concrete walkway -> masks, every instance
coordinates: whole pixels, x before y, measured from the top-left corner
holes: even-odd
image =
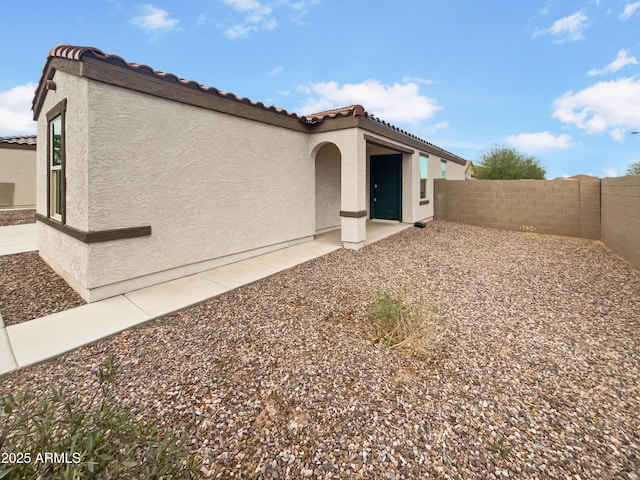
[[[245,260],[103,300],[14,325],[5,326],[0,315],[0,376],[19,369],[53,358],[80,347],[199,303],[239,287],[340,249],[339,234],[339,230],[317,236],[315,240],[289,247]],[[22,234],[16,233],[12,240],[0,240],[0,255],[35,250],[35,225],[19,225],[18,227],[33,227],[30,238],[27,229],[22,229]],[[409,227],[408,224],[367,223],[367,244],[389,236]],[[5,238],[5,232],[12,227],[0,227],[0,238]],[[21,245],[17,238],[24,239]]]
[[[36,224],[34,223],[29,224],[6,226],[0,227],[0,255],[6,255],[37,250],[36,231]]]
[[[6,327],[0,318],[0,375],[50,359],[82,346],[207,300],[243,285],[248,284],[336,250],[341,247],[310,241],[249,259],[107,299]]]

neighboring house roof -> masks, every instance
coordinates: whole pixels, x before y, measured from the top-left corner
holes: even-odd
[[[25,136],[14,136],[0,137],[0,147],[19,148],[36,149],[36,142],[37,138],[36,135],[27,135]]]
[[[400,129],[366,112],[363,106],[357,105],[301,116],[274,106],[268,106],[234,94],[178,77],[174,74],[157,71],[146,65],[131,63],[116,55],[106,54],[98,49],[91,47],[74,46],[62,44],[51,49],[36,91],[32,106],[35,120],[38,116],[46,93],[47,83],[58,69],[77,75],[122,87],[234,115],[301,131],[312,131],[317,128],[323,131],[354,126],[368,127],[359,120],[377,125],[368,129],[397,140],[463,165],[466,160],[410,133]],[[185,95],[152,85],[152,79],[159,80],[187,89],[207,94],[209,98],[200,100],[192,95]],[[341,118],[350,118],[356,121],[347,124],[333,125],[332,122]],[[115,75],[112,66],[137,75]]]
[[[595,176],[583,174],[580,174],[568,177],[563,177],[561,178],[568,179],[587,180],[597,180],[600,178]]]

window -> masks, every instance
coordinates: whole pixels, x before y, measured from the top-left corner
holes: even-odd
[[[441,165],[440,163],[441,171],[441,178],[446,179],[446,167],[447,163],[445,160],[441,160]]]
[[[65,148],[64,119],[66,107],[66,100],[65,100],[52,109],[47,115],[48,126],[47,145],[48,150],[47,154],[48,168],[48,216],[65,224]]]
[[[419,159],[420,163],[420,200],[425,200],[427,197],[427,172],[428,158],[421,155]]]

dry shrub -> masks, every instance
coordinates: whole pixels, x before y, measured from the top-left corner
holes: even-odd
[[[431,305],[427,302],[423,301],[408,304],[405,295],[395,295],[388,292],[378,292],[369,310],[369,314],[376,328],[376,336],[375,341],[391,348],[405,348],[416,353],[427,355],[441,348],[443,344],[442,321],[442,316],[437,306]]]

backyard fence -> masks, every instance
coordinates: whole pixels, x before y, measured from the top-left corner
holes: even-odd
[[[640,175],[616,178],[598,179],[516,180],[449,181],[441,179],[435,180],[435,218],[486,227],[561,235],[603,240],[606,244],[636,267],[640,269]]]

